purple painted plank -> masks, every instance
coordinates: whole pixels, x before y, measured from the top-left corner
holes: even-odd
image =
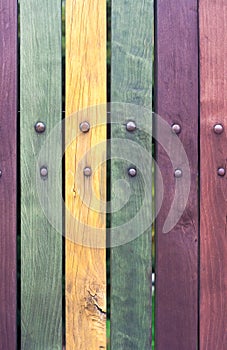
[[[16,216],[16,193],[17,189],[16,184],[16,130],[17,108],[17,0],[0,0],[0,169],[1,173],[0,182],[0,279],[1,283],[0,290],[0,349],[15,350],[17,341],[16,336]]]
[[[157,144],[157,160],[163,177],[165,193],[161,209],[156,224],[156,234],[157,238],[156,257],[156,350],[196,350],[198,340],[198,207],[197,188],[198,158],[198,29],[198,17],[197,0],[158,0],[156,7],[156,111],[170,126],[174,123],[178,123],[182,127],[179,136],[188,157],[191,173],[191,184],[189,196],[186,207],[177,225],[168,233],[162,233],[164,224],[174,198],[176,184],[180,185],[184,178],[184,172],[182,178],[174,178],[175,170],[163,148]],[[169,145],[176,136],[169,130]],[[178,164],[179,168],[186,166],[181,159]],[[182,203],[178,202],[179,209]]]

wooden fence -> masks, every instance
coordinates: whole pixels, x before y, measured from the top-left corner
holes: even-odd
[[[227,189],[226,185],[227,43],[227,2],[223,0],[147,0],[140,1],[113,0],[107,23],[106,0],[19,0],[0,0],[0,280],[0,350],[51,350],[55,349],[82,350],[110,349],[115,350],[227,350]],[[158,213],[155,228],[155,265],[153,260],[152,213],[155,208]],[[153,146],[158,166],[153,177],[152,152]],[[111,48],[111,70],[107,70],[107,55]],[[155,303],[152,294],[152,277],[155,271]],[[107,298],[107,282],[110,277],[110,293]],[[107,106],[107,92],[112,104]],[[110,340],[106,335],[110,323]],[[166,229],[168,214],[171,225]],[[157,199],[152,203],[152,191]],[[111,30],[111,41],[106,44]],[[152,119],[152,108],[157,113]],[[121,205],[114,203],[117,196]],[[107,312],[107,299],[111,307]]]

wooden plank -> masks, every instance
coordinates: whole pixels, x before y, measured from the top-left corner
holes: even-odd
[[[156,330],[156,341],[155,345],[157,350],[173,349],[178,350],[190,350],[197,349],[198,335],[198,219],[197,177],[198,169],[198,60],[198,29],[197,0],[183,0],[179,2],[172,0],[161,0],[157,1],[156,16],[156,113],[171,126],[175,123],[181,125],[181,133],[178,135],[183,145],[188,157],[191,174],[191,186],[186,208],[181,209],[181,196],[178,200],[178,209],[183,211],[180,220],[170,232],[163,234],[163,228],[174,198],[176,183],[179,187],[184,179],[184,172],[182,178],[174,178],[174,169],[164,149],[160,144],[156,144],[157,160],[161,172],[165,191],[161,209],[156,222]],[[168,142],[170,150],[176,136],[170,129]],[[178,149],[175,156],[179,158],[179,167],[185,166],[184,160],[180,158]]]
[[[112,103],[111,108],[111,203],[113,212],[116,192],[120,195],[119,200],[127,200],[121,209],[112,213],[111,222],[111,242],[112,246],[111,253],[111,349],[115,350],[128,349],[151,349],[151,274],[152,270],[151,261],[151,228],[142,229],[143,220],[151,223],[152,217],[151,194],[152,120],[152,59],[153,25],[153,1],[149,0],[134,2],[129,2],[125,0],[112,0],[112,35],[111,98]],[[125,125],[128,120],[134,121],[138,128],[133,132],[128,132]],[[138,173],[136,177],[130,178],[127,171],[130,165],[138,167]],[[147,163],[138,165],[141,159],[145,159],[145,154],[151,155]],[[141,208],[143,217],[136,217]],[[130,220],[135,217],[135,225],[131,225]],[[149,190],[146,186],[144,178],[148,181]],[[119,180],[124,181],[121,186]],[[114,159],[116,155],[119,159]],[[128,183],[128,188],[124,182]]]
[[[21,44],[21,66],[20,70],[21,118],[20,124],[21,142],[21,151],[20,155],[21,165],[21,338],[21,349],[62,349],[62,230],[56,230],[48,220],[47,213],[39,201],[47,195],[45,201],[56,215],[56,226],[61,229],[62,216],[61,203],[57,202],[59,187],[61,192],[61,178],[57,174],[60,167],[59,160],[61,153],[61,136],[57,139],[55,138],[52,145],[46,146],[50,132],[56,124],[61,122],[61,101],[62,97],[61,78],[61,1],[20,0]],[[34,125],[40,120],[46,124],[46,130],[42,135],[35,132]],[[45,179],[40,176],[40,170],[45,165],[48,170],[48,175]]]
[[[16,196],[17,192],[16,173],[16,150],[17,106],[17,3],[13,0],[0,0],[0,31],[1,35],[0,48],[0,113],[1,117],[0,132],[1,143],[0,152],[0,220],[1,224],[0,233],[0,277],[1,281],[0,296],[0,348],[12,350],[16,349],[16,343],[17,339],[16,330],[16,237],[17,231]]]
[[[101,105],[106,103],[106,0],[89,0],[85,2],[81,0],[67,0],[66,5],[66,119],[66,144],[71,143],[66,150],[66,298],[66,348],[73,349],[93,350],[106,348],[106,254],[105,250],[106,232],[106,216],[105,212],[106,192],[106,107]],[[86,134],[79,131],[79,124],[84,121],[90,122],[90,130]],[[88,166],[92,169],[91,177],[85,177],[82,169]],[[94,209],[92,204],[97,198],[97,205]],[[70,134],[75,130],[75,135]]]
[[[200,236],[201,255],[200,274],[200,350],[206,350],[214,349],[223,350],[227,348],[227,307],[226,303],[227,291],[227,243],[226,239],[227,211],[227,199],[226,176],[218,176],[217,171],[220,166],[226,169],[226,161],[227,147],[226,143],[227,113],[227,78],[225,73],[227,62],[227,21],[227,4],[225,0],[217,1],[200,0],[200,82],[201,101],[200,110],[200,123],[201,127],[200,134],[201,184],[201,213]],[[213,126],[220,122],[226,130],[220,134],[214,134]]]

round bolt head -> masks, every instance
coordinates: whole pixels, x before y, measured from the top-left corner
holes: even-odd
[[[91,168],[89,167],[85,167],[84,170],[84,176],[89,177],[91,176],[92,172]]]
[[[136,168],[129,168],[128,171],[129,176],[134,177],[137,175],[137,172]]]
[[[174,173],[174,176],[177,178],[181,178],[183,174],[182,170],[180,169],[176,169]]]
[[[221,134],[224,130],[224,128],[222,124],[218,124],[214,125],[213,129],[216,134]]]
[[[222,168],[218,168],[218,175],[221,176],[225,176],[226,171],[225,170],[225,169],[221,167]]]
[[[171,128],[173,133],[178,134],[181,132],[181,126],[178,124],[174,123]]]
[[[37,133],[41,133],[45,132],[46,128],[45,124],[43,122],[39,121],[35,124],[35,130]]]
[[[40,171],[40,175],[43,177],[47,177],[48,173],[48,171],[47,167],[43,166],[44,167],[41,167]]]
[[[2,171],[0,169],[0,178],[2,175]]]
[[[90,124],[86,121],[82,121],[84,122],[81,122],[79,127],[81,132],[86,133],[90,130]]]
[[[131,132],[135,131],[137,127],[136,128],[136,123],[133,121],[128,121],[126,125],[126,127],[127,131]]]

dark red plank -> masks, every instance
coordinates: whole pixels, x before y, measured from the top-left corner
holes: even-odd
[[[17,189],[16,184],[16,130],[17,108],[17,0],[0,0],[0,169],[1,173],[0,182],[0,279],[1,283],[0,288],[0,349],[16,350],[16,216],[16,193]]]
[[[179,178],[174,177],[175,168],[184,169],[186,163],[178,150],[174,151],[175,167],[173,167],[168,156],[160,144],[157,144],[157,159],[162,175],[165,190],[161,210],[156,221],[156,234],[157,240],[156,255],[156,350],[197,350],[198,336],[198,200],[197,196],[198,150],[198,24],[197,0],[158,0],[156,7],[156,111],[170,126],[174,123],[178,123],[181,127],[180,139],[187,154],[191,172],[191,183],[190,192],[186,207],[176,226],[167,233],[163,233],[163,227],[168,215],[174,197],[176,185],[184,193],[185,189],[183,183],[186,175],[183,169],[183,176]],[[176,136],[170,130],[164,136],[169,139],[167,143],[172,151]],[[182,198],[178,197],[176,214],[182,210]],[[160,139],[164,137],[158,129],[156,134]],[[160,190],[157,186],[156,193]]]
[[[201,101],[200,111],[201,129],[201,151],[200,155],[201,159],[201,223],[200,230],[201,244],[200,303],[200,350],[227,350],[227,344],[227,176],[218,176],[218,168],[223,167],[226,172],[227,150],[227,28],[227,0],[200,0],[200,71]],[[214,133],[214,125],[221,123],[225,130],[219,134]]]

